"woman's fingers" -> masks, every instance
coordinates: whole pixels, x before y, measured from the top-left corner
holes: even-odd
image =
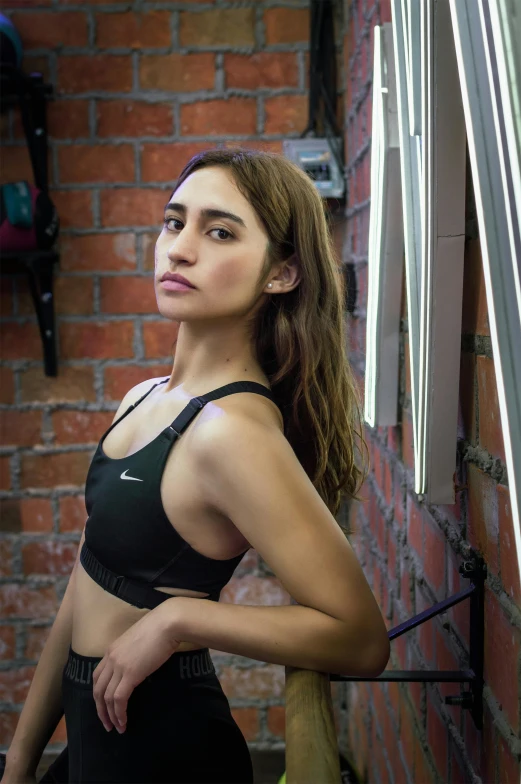
[[[93,694],[96,705],[98,715],[105,728],[109,732],[113,727],[114,723],[111,718],[106,701],[106,696],[107,688],[112,679],[114,673],[108,662],[100,673],[96,675],[98,667],[96,668],[94,677],[95,683],[93,690]]]

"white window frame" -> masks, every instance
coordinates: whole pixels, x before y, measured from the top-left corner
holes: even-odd
[[[520,108],[521,70],[520,10],[513,0],[450,0],[450,5],[464,108],[479,228],[490,328],[517,554],[521,575],[521,525],[519,508],[521,488],[521,248],[520,231],[521,205],[521,123]]]
[[[391,0],[400,146],[403,212],[415,467],[415,493],[432,503],[454,503],[454,475],[456,464],[461,322],[465,225],[465,131],[448,0],[425,0],[421,4],[419,32],[414,0]],[[418,90],[418,60],[421,64],[421,89]]]
[[[366,327],[366,357],[364,415],[366,421],[373,427],[377,425],[396,426],[398,413],[400,316],[403,270],[403,232],[398,125],[396,98],[396,85],[391,23],[374,27],[374,54],[371,155],[371,200],[369,230],[368,273],[368,293]]]

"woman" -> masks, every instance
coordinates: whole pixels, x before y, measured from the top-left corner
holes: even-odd
[[[216,149],[195,156],[187,164],[165,209],[163,229],[157,241],[154,281],[159,313],[180,325],[171,375],[139,384],[126,395],[90,466],[86,484],[87,521],[69,585],[33,679],[8,756],[6,782],[33,781],[37,762],[64,709],[67,728],[69,782],[250,782],[254,780],[247,745],[232,715],[207,651],[211,648],[268,662],[335,673],[374,677],[385,668],[389,654],[388,636],[381,613],[350,546],[334,518],[343,492],[354,497],[363,477],[355,461],[356,438],[361,439],[359,406],[344,348],[342,287],[320,197],[310,179],[286,158],[262,152]],[[262,556],[298,604],[287,606],[240,606],[214,601],[250,546]]]

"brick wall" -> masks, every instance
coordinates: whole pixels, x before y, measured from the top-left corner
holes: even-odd
[[[132,11],[128,2],[74,4],[74,0],[8,0],[3,9],[17,26],[25,45],[24,71],[40,70],[55,87],[56,99],[48,105],[50,193],[61,216],[60,261],[55,277],[58,359],[58,377],[44,376],[40,337],[26,279],[19,273],[1,276],[0,459],[0,749],[7,749],[37,661],[67,583],[86,516],[83,491],[87,469],[98,439],[109,425],[125,392],[141,380],[170,373],[173,325],[158,315],[152,282],[154,244],[160,229],[162,209],[181,167],[194,152],[213,145],[234,142],[280,152],[285,135],[298,136],[307,123],[308,4],[306,0],[230,2],[170,2],[159,10],[138,2],[139,11]],[[284,732],[283,667],[216,653],[214,658],[235,716],[249,743],[258,748],[282,746]],[[289,603],[289,597],[256,554],[247,555],[221,598],[253,605]],[[33,178],[18,111],[1,117],[2,183]],[[66,740],[63,720],[50,743],[57,749]]]
[[[351,522],[356,531],[352,541],[390,628],[468,585],[456,571],[470,545],[484,555],[488,568],[485,605],[484,729],[478,733],[468,711],[444,704],[445,695],[460,693],[458,684],[334,684],[340,744],[351,754],[369,782],[411,783],[476,781],[519,784],[520,730],[521,595],[490,335],[479,239],[472,209],[472,188],[469,182],[465,255],[463,319],[461,340],[460,423],[457,447],[457,483],[460,489],[452,506],[420,504],[414,492],[412,431],[406,301],[402,298],[400,425],[392,428],[366,428],[373,469],[364,489],[365,503],[352,506]],[[357,310],[349,324],[351,358],[362,386],[365,364],[368,229],[369,221],[373,25],[391,21],[390,0],[346,0],[349,21],[344,32],[346,161],[349,183],[349,198],[343,260],[355,264],[358,287]],[[392,642],[391,668],[397,669],[460,669],[468,665],[469,630],[468,600]]]

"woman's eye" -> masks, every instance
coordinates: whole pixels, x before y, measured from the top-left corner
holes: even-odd
[[[180,220],[175,218],[167,218],[164,220],[164,224],[170,231],[168,224],[173,223],[182,224]],[[179,226],[175,226],[173,230],[179,230]]]
[[[225,240],[231,237],[232,237],[232,235],[228,230],[221,228],[215,228],[217,229],[212,229],[210,233],[215,232],[219,233],[218,234],[218,239],[223,240]]]

